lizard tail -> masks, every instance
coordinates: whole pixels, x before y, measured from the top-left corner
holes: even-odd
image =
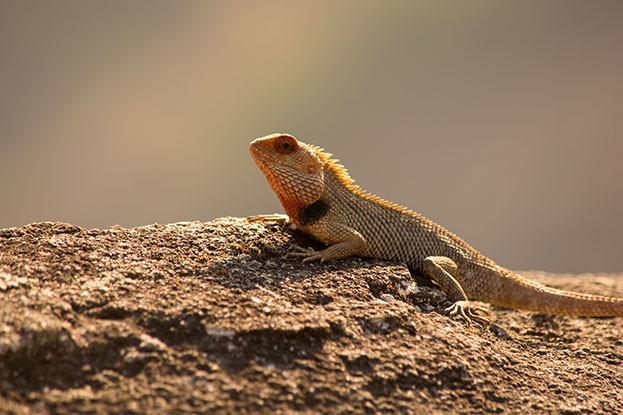
[[[513,293],[502,301],[492,301],[492,303],[502,306],[533,311],[550,314],[599,317],[614,316],[623,316],[623,298],[612,297],[572,292],[550,287],[528,279],[508,270],[509,275],[504,275],[502,292]]]

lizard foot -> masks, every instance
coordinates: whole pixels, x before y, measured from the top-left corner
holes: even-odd
[[[451,316],[457,316],[465,321],[469,324],[473,322],[480,324],[484,327],[488,327],[492,324],[488,318],[489,312],[488,308],[482,305],[466,300],[462,300],[456,302],[444,310]]]
[[[263,214],[259,215],[255,215],[247,217],[246,221],[250,223],[259,223],[268,225],[272,224],[281,225],[287,225],[289,222],[289,218],[287,215],[279,214]]]
[[[323,254],[323,251],[316,251],[313,247],[305,248],[301,247],[297,245],[292,245],[292,248],[299,252],[288,252],[285,256],[285,258],[303,258],[302,262],[306,263],[311,261],[320,260],[321,263],[326,260]]]

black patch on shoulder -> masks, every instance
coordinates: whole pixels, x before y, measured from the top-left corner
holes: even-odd
[[[330,204],[323,199],[320,199],[315,202],[305,207],[300,211],[299,218],[299,222],[304,226],[311,225],[325,217],[328,213],[330,209]]]

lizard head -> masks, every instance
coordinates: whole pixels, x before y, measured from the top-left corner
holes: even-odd
[[[321,196],[324,190],[324,180],[323,161],[319,155],[322,149],[298,141],[290,134],[273,134],[256,139],[250,143],[250,151],[254,160],[265,176],[272,188],[279,198],[288,216],[296,220],[301,209],[317,201]]]

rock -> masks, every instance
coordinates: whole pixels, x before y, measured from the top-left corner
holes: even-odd
[[[321,264],[305,264],[283,257],[291,243],[322,248],[319,244],[294,229],[248,222],[238,218],[223,218],[208,223],[190,222],[125,229],[117,226],[101,230],[87,230],[73,225],[49,222],[0,230],[0,413],[202,413],[219,414],[458,413],[623,413],[623,318],[595,319],[548,316],[495,308],[490,312],[495,325],[491,331],[468,326],[440,314],[447,304],[444,293],[432,286],[417,286],[404,266],[390,262],[353,258]],[[578,277],[530,272],[527,276],[555,286],[608,295],[623,295],[623,275],[585,275]]]

